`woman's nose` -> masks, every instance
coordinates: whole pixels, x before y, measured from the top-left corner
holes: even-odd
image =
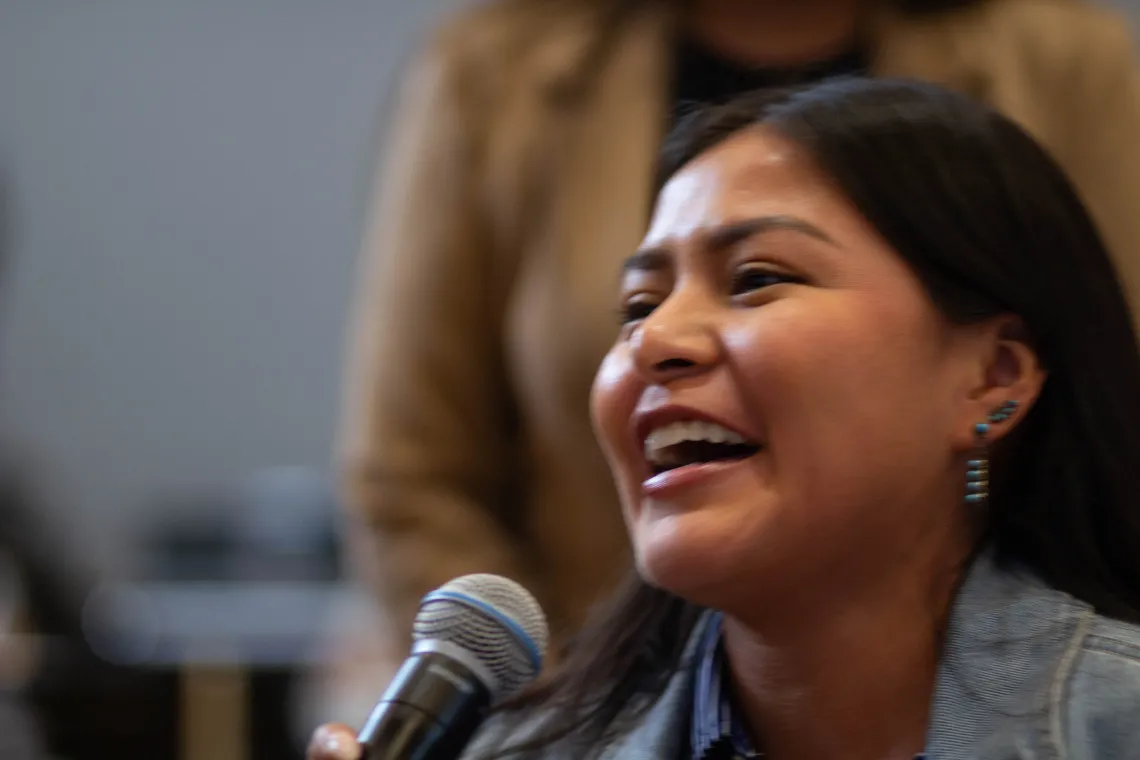
[[[693,315],[665,315],[662,307],[639,326],[631,337],[631,345],[635,363],[639,371],[650,383],[659,384],[706,371],[717,362],[720,354],[720,346],[715,333],[705,321]]]

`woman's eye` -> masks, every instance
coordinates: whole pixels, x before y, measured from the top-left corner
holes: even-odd
[[[619,310],[619,319],[622,325],[627,324],[647,318],[657,306],[655,302],[644,300],[635,300],[622,305]]]
[[[740,295],[755,291],[778,284],[803,282],[803,279],[784,272],[762,267],[745,267],[733,274],[731,290],[732,295]]]

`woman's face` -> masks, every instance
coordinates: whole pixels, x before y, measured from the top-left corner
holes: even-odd
[[[623,330],[597,374],[592,401],[594,424],[616,479],[640,572],[648,581],[700,603],[720,607],[783,588],[851,582],[914,564],[913,557],[960,535],[965,512],[959,505],[968,435],[977,404],[970,396],[985,375],[977,330],[954,327],[937,311],[913,273],[841,193],[789,142],[764,128],[740,133],[696,159],[672,178],[660,195],[643,248],[626,263],[621,288]]]

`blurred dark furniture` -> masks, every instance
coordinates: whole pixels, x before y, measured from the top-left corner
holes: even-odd
[[[30,633],[38,642],[35,670],[13,697],[32,714],[49,755],[76,760],[118,760],[135,757],[176,758],[178,750],[177,712],[178,676],[175,672],[124,667],[106,662],[92,651],[82,632],[82,608],[94,582],[66,561],[47,527],[40,522],[41,513],[30,491],[9,467],[0,476],[0,545],[17,571],[22,586],[24,612]]]
[[[50,755],[67,760],[205,760],[300,760],[303,756],[292,725],[292,686],[308,668],[329,609],[340,592],[334,504],[324,476],[310,471],[284,467],[258,473],[235,488],[188,498],[171,511],[184,517],[159,523],[144,542],[145,560],[140,578],[128,584],[101,584],[70,567],[14,479],[0,479],[0,546],[15,558],[23,582],[30,621],[43,645],[35,674],[18,696],[36,717]]]

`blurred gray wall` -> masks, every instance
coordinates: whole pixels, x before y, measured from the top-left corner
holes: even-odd
[[[12,185],[12,265],[5,288],[0,351],[6,433],[25,444],[42,464],[47,501],[67,524],[66,536],[97,563],[121,572],[136,519],[182,491],[223,484],[265,465],[327,465],[335,425],[343,326],[383,111],[399,69],[434,16],[456,0],[0,0],[0,170]]]
[[[48,504],[69,526],[65,535],[111,571],[125,568],[133,526],[180,491],[229,482],[260,466],[327,464],[336,420],[343,327],[382,109],[400,66],[430,20],[457,0],[0,0],[0,166],[13,184],[15,263],[4,294],[0,372],[6,428],[41,458]],[[1140,0],[1119,0],[1138,14]]]

